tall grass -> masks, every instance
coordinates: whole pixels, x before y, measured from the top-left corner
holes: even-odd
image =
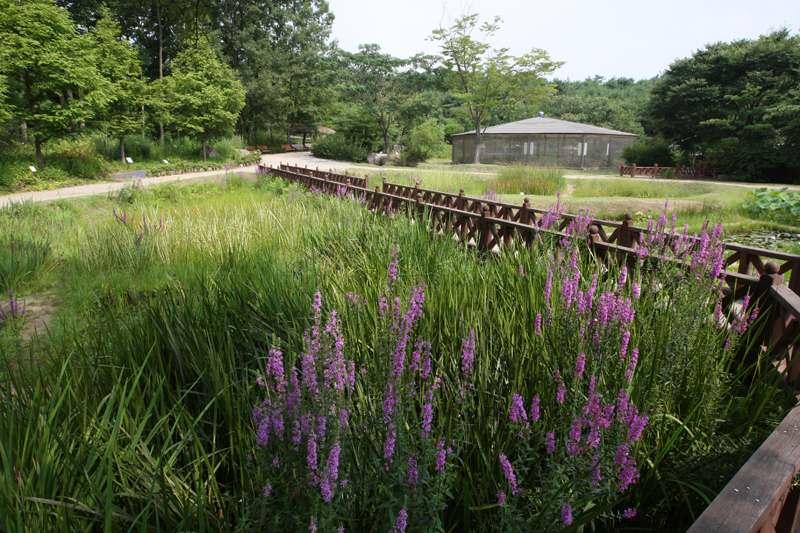
[[[138,136],[128,136],[124,141],[126,157],[130,157],[135,160],[150,160],[154,161],[169,160],[195,160],[202,159],[202,147],[200,141],[186,137],[175,139],[166,139],[162,145],[159,140]],[[112,162],[120,160],[119,141],[103,136],[96,136],[91,139],[96,151]],[[244,149],[244,140],[240,137],[231,137],[210,142],[209,145],[214,147],[224,159],[235,159],[236,155],[235,149]]]
[[[545,167],[515,164],[501,167],[499,179],[494,183],[494,190],[501,194],[516,194],[523,193],[534,196],[555,196],[557,192],[566,188],[566,182],[564,178],[564,169],[556,167]]]
[[[507,416],[512,393],[553,403],[552,371],[572,372],[580,340],[574,316],[536,335],[536,316],[547,308],[542,288],[554,272],[552,305],[557,305],[565,269],[553,267],[559,249],[555,242],[534,251],[514,250],[497,258],[484,258],[447,238],[431,238],[425,225],[371,214],[355,201],[316,197],[293,188],[284,195],[241,189],[219,196],[157,203],[144,197],[113,215],[109,210],[82,229],[65,251],[65,299],[88,317],[72,330],[30,348],[43,363],[21,373],[4,364],[10,378],[0,384],[0,443],[4,472],[0,488],[0,523],[6,531],[72,529],[181,530],[227,530],[245,524],[242,500],[259,503],[247,456],[254,448],[251,406],[256,400],[255,377],[264,373],[269,347],[274,341],[287,353],[299,354],[303,348],[302,334],[312,320],[312,294],[322,291],[324,311],[340,311],[348,357],[371,372],[377,369],[378,306],[355,307],[346,296],[352,291],[375,303],[385,289],[392,249],[399,250],[398,294],[422,282],[428,287],[419,334],[431,342],[435,372],[443,378],[443,401],[437,415],[447,428],[461,410],[457,382],[463,341],[471,329],[477,338],[472,417],[456,453],[459,467],[443,521],[447,530],[500,530],[494,494],[506,482],[496,453],[525,458],[524,447]],[[769,376],[753,383],[730,373],[731,352],[723,349],[726,334],[710,319],[714,303],[711,291],[692,278],[681,281],[677,272],[647,274],[653,282],[635,303],[637,318],[631,348],[640,348],[640,363],[629,391],[633,401],[652,418],[636,452],[645,458],[642,479],[622,505],[642,505],[639,527],[657,527],[672,519],[688,519],[725,479],[717,472],[737,469],[731,451],[752,449],[771,427],[759,416],[782,414]],[[596,273],[600,290],[614,290],[620,272],[601,268],[591,255],[578,257],[583,291]],[[519,468],[520,482],[531,488],[546,463],[539,457],[528,472]],[[363,507],[364,514],[390,511]]]

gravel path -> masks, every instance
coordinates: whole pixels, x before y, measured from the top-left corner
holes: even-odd
[[[118,190],[130,184],[133,180],[126,180],[118,182],[85,185],[49,190],[23,192],[0,196],[0,209],[13,202],[30,201],[37,202],[96,195],[104,195]],[[309,152],[300,152],[296,153],[268,154],[262,156],[262,163],[276,167],[282,163],[338,171],[357,169],[389,174],[393,172],[409,172],[404,168],[389,168],[379,169],[351,163],[334,161],[315,157]],[[143,186],[217,176],[223,175],[219,170],[212,171],[138,179]],[[773,187],[782,187],[785,185],[754,184],[730,182],[713,182],[726,185],[746,188]],[[615,176],[565,175],[570,179],[609,179]],[[673,183],[696,183],[696,180],[656,180]],[[255,172],[256,165],[238,168],[235,171]],[[463,174],[492,176],[497,174],[481,172],[465,172]],[[424,169],[413,169],[414,172],[442,172],[442,170]],[[652,182],[654,178],[626,178],[631,180]],[[800,190],[799,186],[788,186],[794,190]]]

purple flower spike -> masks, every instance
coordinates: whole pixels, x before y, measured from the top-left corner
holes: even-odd
[[[568,525],[572,524],[573,519],[571,506],[566,502],[562,505],[561,516],[561,520],[564,525]]]

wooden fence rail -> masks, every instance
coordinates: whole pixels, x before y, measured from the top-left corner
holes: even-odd
[[[587,244],[598,260],[625,263],[631,268],[642,263],[664,261],[664,257],[654,254],[640,254],[640,248],[656,236],[669,246],[680,236],[634,226],[630,214],[621,222],[588,219],[577,215],[560,214],[556,229],[541,229],[538,224],[545,217],[554,216],[543,210],[531,208],[527,197],[521,206],[465,196],[463,188],[458,195],[389,183],[385,180],[373,190],[354,184],[354,177],[282,165],[282,168],[260,167],[260,171],[267,172],[325,193],[359,198],[370,211],[389,214],[401,212],[415,219],[426,217],[434,234],[451,235],[482,252],[498,252],[511,245],[534,247],[544,238],[567,239],[579,224],[590,224]],[[796,407],[705,511],[691,529],[692,533],[715,531],[728,533],[798,531],[798,491],[790,490],[791,481],[800,469],[800,407]],[[727,270],[723,292],[723,309],[727,312],[736,301],[748,295],[759,306],[761,315],[767,317],[759,339],[762,352],[743,355],[745,364],[759,358],[764,350],[769,350],[772,364],[783,373],[783,387],[793,394],[800,372],[800,364],[793,365],[800,354],[800,256],[725,243],[725,269],[735,267],[735,271]],[[694,237],[682,251],[686,258],[700,240]],[[682,257],[668,260],[683,263]],[[750,500],[742,499],[747,494],[752,494]]]
[[[643,177],[656,177],[661,173],[668,170],[673,172],[675,176],[684,178],[691,177],[716,176],[716,171],[709,165],[704,163],[700,163],[694,166],[687,167],[679,165],[674,167],[661,167],[657,164],[651,167],[642,167],[635,164],[628,166],[620,163],[620,176]]]

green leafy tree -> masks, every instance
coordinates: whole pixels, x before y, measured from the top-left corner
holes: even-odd
[[[425,59],[422,55],[411,59],[401,59],[380,52],[380,46],[376,44],[359,45],[359,53],[338,52],[345,68],[341,88],[341,92],[344,99],[361,107],[377,122],[383,141],[385,153],[389,153],[391,144],[390,131],[397,126],[397,122],[405,115],[414,114],[414,109],[423,101],[418,91],[421,84],[415,68],[425,64]]]
[[[564,63],[552,61],[546,51],[537,49],[518,57],[510,55],[508,48],[492,49],[486,41],[497,31],[502,20],[498,17],[480,26],[481,40],[473,39],[472,34],[478,25],[478,13],[460,17],[450,28],[441,28],[433,31],[431,39],[439,42],[444,59],[443,63],[449,74],[448,82],[457,97],[463,100],[476,133],[475,163],[480,163],[481,128],[489,125],[494,117],[512,103],[521,102],[531,105],[544,100],[556,91],[543,77],[560,67]]]
[[[99,20],[90,34],[94,40],[95,54],[100,72],[110,83],[108,91],[110,97],[105,109],[105,130],[114,138],[119,140],[121,160],[125,162],[124,138],[142,129],[142,106],[144,102],[145,84],[142,78],[141,64],[136,51],[128,40],[120,40],[120,31],[118,25],[107,16]]]
[[[208,140],[231,133],[239,113],[244,105],[244,90],[231,69],[219,60],[213,50],[201,41],[196,47],[190,47],[177,55],[169,85],[173,107],[172,116],[179,129],[197,137],[201,140],[203,159],[206,160],[206,144]]]
[[[800,171],[797,138],[798,123],[796,110],[800,102],[800,35],[791,35],[787,29],[782,29],[754,40],[741,40],[730,43],[716,43],[672,64],[653,90],[650,109],[659,133],[680,148],[686,158],[700,158],[715,165],[719,172],[731,173],[738,179],[757,181],[792,181]]]
[[[7,86],[6,80],[4,76],[0,75],[0,125],[6,124],[10,120],[12,116],[12,111],[11,106],[8,101],[6,94]]]
[[[618,103],[610,98],[603,96],[584,97],[580,96],[559,96],[552,98],[543,105],[542,109],[546,115],[561,119],[637,134],[641,136],[645,133],[641,123],[637,121],[635,115],[626,110]]]
[[[0,0],[0,74],[6,75],[9,85],[9,93],[13,114],[24,120],[33,134],[38,165],[44,167],[42,144],[48,140],[84,130],[85,122],[107,103],[109,98],[108,83],[100,74],[94,64],[91,43],[79,35],[67,12],[47,0],[32,0],[21,3],[15,0]]]

